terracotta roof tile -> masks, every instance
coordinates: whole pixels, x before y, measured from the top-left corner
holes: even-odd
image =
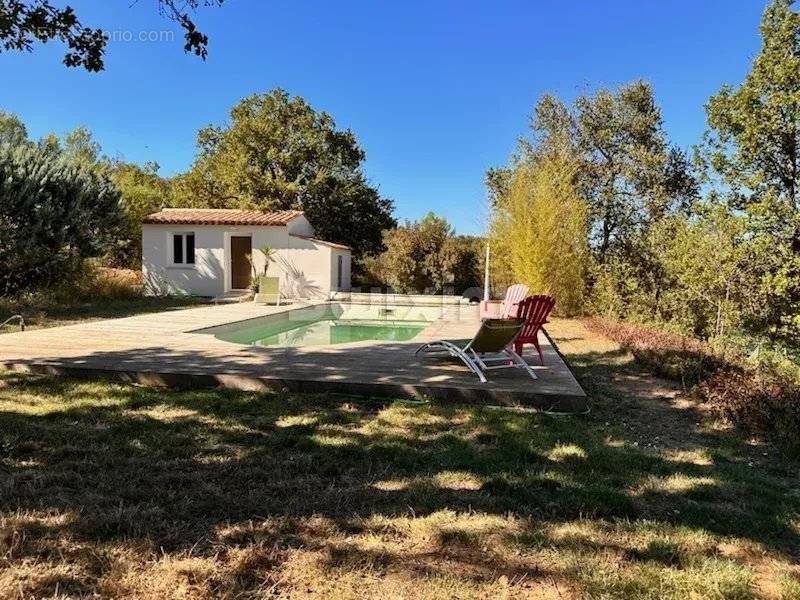
[[[296,217],[304,215],[303,211],[291,210],[268,212],[253,210],[220,209],[166,208],[157,213],[151,214],[143,219],[143,224],[186,224],[209,225],[245,225],[268,226],[284,226]]]

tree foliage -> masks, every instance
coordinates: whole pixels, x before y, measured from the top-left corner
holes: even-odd
[[[129,267],[138,267],[141,262],[141,225],[145,216],[162,209],[170,193],[170,182],[158,175],[159,165],[153,162],[146,163],[142,166],[122,161],[115,161],[111,164],[109,174],[119,192],[125,211],[125,225],[120,242],[115,248],[114,254],[108,257],[113,265]]]
[[[70,275],[80,264],[83,259],[102,255],[117,243],[123,221],[123,213],[118,192],[108,177],[96,170],[32,144],[0,144],[0,293],[9,294],[40,285],[46,285]]]
[[[506,274],[533,283],[535,289],[561,289],[565,295],[574,290],[575,296],[560,302],[562,310],[576,311],[581,306],[583,289],[601,282],[604,297],[625,298],[632,296],[631,282],[635,281],[635,295],[656,297],[661,279],[652,244],[651,229],[668,215],[689,213],[699,193],[688,156],[669,144],[664,131],[660,112],[649,84],[637,80],[614,91],[605,89],[577,98],[571,107],[555,96],[545,95],[536,104],[531,121],[531,136],[522,139],[509,167],[491,170],[487,175],[490,196],[493,200],[495,228],[503,222],[509,231],[528,231],[528,244],[538,243],[530,232],[549,227],[545,222],[534,223],[524,209],[526,193],[530,204],[535,203],[550,214],[562,214],[555,198],[560,192],[572,199],[579,198],[585,210],[576,209],[577,223],[585,222],[585,230],[577,226],[568,230],[578,244],[587,244],[592,252],[592,261],[585,260],[580,271],[586,275],[586,285],[545,283],[541,278],[546,271],[541,263],[542,249],[537,250],[529,268],[506,266]],[[553,169],[554,182],[548,183],[538,179],[537,171]],[[513,197],[514,212],[504,211],[504,203]],[[554,186],[566,185],[566,171],[572,174],[568,189],[560,190]],[[555,244],[564,245],[564,237]],[[545,235],[544,240],[555,241]]]
[[[743,83],[737,88],[725,85],[707,104],[709,127],[704,148],[699,157],[710,185],[714,186],[714,200],[724,201],[731,211],[740,211],[746,218],[750,245],[761,267],[758,277],[765,310],[754,316],[755,322],[774,333],[793,335],[800,331],[800,199],[798,193],[800,138],[800,15],[793,10],[791,0],[775,0],[766,8],[761,25],[762,47]]]
[[[15,145],[27,142],[28,136],[27,129],[23,122],[14,114],[0,111],[0,144],[13,144]]]
[[[333,118],[326,113],[315,111],[303,98],[291,96],[280,88],[269,93],[245,98],[232,109],[230,124],[224,127],[208,127],[198,133],[198,157],[190,172],[175,179],[172,202],[176,205],[269,210],[294,209],[305,210],[319,237],[351,246],[357,255],[376,252],[382,249],[381,231],[396,224],[391,216],[392,203],[367,182],[361,168],[365,156],[351,131],[337,129]]]
[[[480,253],[480,243],[474,238],[456,236],[447,220],[429,212],[419,221],[406,223],[396,228],[385,231],[383,241],[387,249],[380,255],[367,261],[367,270],[374,283],[389,286],[398,292],[409,293],[441,293],[447,289],[454,293],[460,293],[479,284],[478,262]]]
[[[626,253],[628,245],[659,218],[677,209],[688,210],[697,195],[697,188],[688,158],[680,150],[669,145],[664,131],[660,110],[656,104],[651,86],[645,82],[636,81],[615,91],[600,89],[594,94],[577,97],[573,107],[567,107],[556,97],[546,95],[537,103],[532,120],[532,140],[523,141],[522,156],[564,145],[572,147],[580,162],[576,181],[581,195],[588,201],[590,212],[590,242],[598,262],[604,264],[612,252]]]
[[[0,50],[32,51],[34,43],[59,40],[69,48],[62,61],[69,67],[82,67],[89,71],[100,71],[104,69],[104,55],[108,40],[107,34],[102,30],[83,26],[71,6],[58,7],[47,0],[0,0]],[[201,6],[221,6],[224,0],[156,0],[159,13],[178,23],[184,31],[185,51],[203,58],[207,56],[208,37],[197,29],[191,13]]]
[[[550,147],[516,166],[508,190],[498,201],[492,219],[490,236],[495,270],[505,274],[508,283],[519,282],[527,284],[533,293],[549,294],[556,298],[559,313],[569,315],[582,312],[588,254],[587,237],[587,203],[579,196],[576,183],[579,163],[568,147]]]
[[[513,238],[513,229],[533,229],[536,217],[534,189],[554,186],[558,176],[536,185],[535,172],[554,148],[566,148],[576,161],[575,180],[577,195],[588,201],[588,232],[573,231],[576,242],[587,241],[593,252],[586,279],[592,311],[628,320],[659,322],[679,331],[706,338],[748,340],[788,341],[796,345],[800,328],[800,201],[798,187],[800,139],[800,18],[791,0],[773,0],[765,11],[761,26],[762,47],[741,86],[724,86],[707,104],[709,129],[695,155],[696,165],[668,143],[650,85],[640,82],[579,97],[570,107],[552,95],[539,99],[532,120],[532,135],[523,141],[509,167],[490,171],[486,179],[493,202],[496,243]],[[517,279],[536,281],[529,273],[541,273],[544,250],[539,249],[521,264],[495,265]],[[537,236],[529,235],[519,247],[536,245]],[[527,203],[518,201],[522,189],[529,193]],[[506,252],[508,263],[516,261],[514,251]],[[515,213],[509,209],[519,202],[522,208]]]

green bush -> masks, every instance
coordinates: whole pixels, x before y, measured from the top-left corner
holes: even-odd
[[[90,303],[137,300],[144,297],[141,273],[136,271],[101,267],[96,265],[91,261],[84,261],[71,273],[70,277],[46,287],[33,288],[0,298],[0,312],[21,312],[25,314],[49,309],[70,307]]]
[[[460,294],[466,290],[480,286],[480,268],[482,245],[479,239],[467,236],[457,236],[447,221],[431,212],[416,222],[408,222],[396,228],[384,231],[383,240],[386,250],[378,256],[362,258],[357,264],[360,273],[357,283],[365,287],[389,288],[402,293],[440,293],[444,292]]]
[[[82,267],[84,259],[103,255],[118,242],[124,217],[119,192],[104,172],[41,146],[0,144],[0,295],[9,295],[42,286],[57,285],[67,280]]]

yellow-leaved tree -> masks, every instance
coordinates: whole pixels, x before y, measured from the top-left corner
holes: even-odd
[[[494,203],[490,227],[490,240],[493,250],[492,268],[503,279],[509,278],[529,286],[532,294],[547,294],[556,298],[556,311],[563,315],[573,315],[582,312],[588,256],[587,231],[587,204],[579,195],[575,182],[579,163],[565,147],[552,148],[528,157],[515,166],[507,189]]]

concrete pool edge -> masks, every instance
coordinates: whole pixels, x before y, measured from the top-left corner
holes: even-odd
[[[0,363],[0,369],[17,372],[68,377],[78,379],[92,379],[99,378],[157,388],[174,389],[198,389],[221,388],[241,391],[328,394],[396,399],[404,398],[429,399],[443,403],[532,408],[537,410],[570,414],[582,414],[588,411],[588,397],[584,394],[559,394],[492,388],[491,383],[471,386],[438,385],[431,383],[385,383],[354,381],[330,381],[314,379],[261,376],[237,373],[207,373],[149,370],[134,370],[70,365],[57,362],[22,362],[11,361]]]

